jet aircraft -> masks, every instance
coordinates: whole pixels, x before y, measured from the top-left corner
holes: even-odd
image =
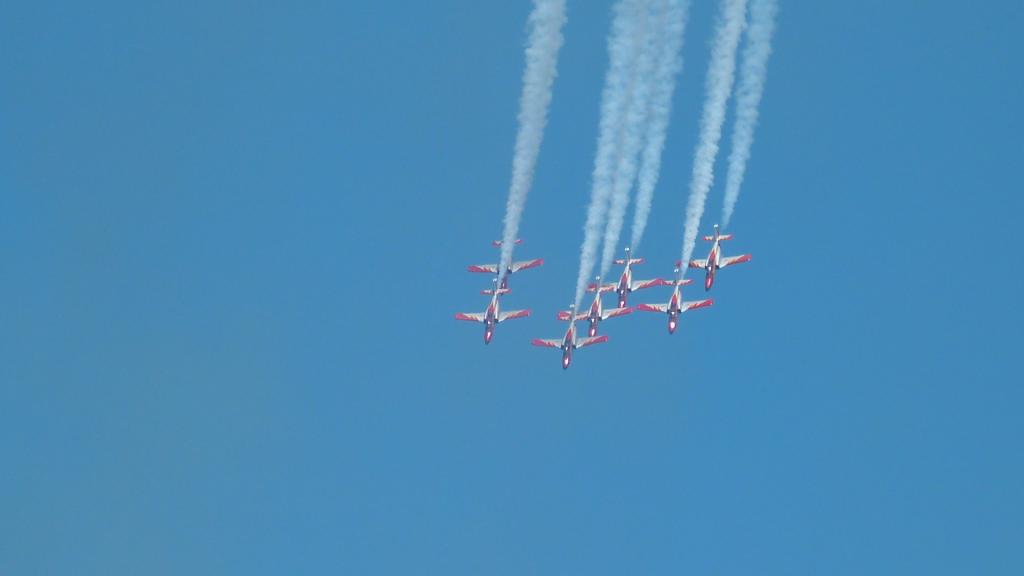
[[[507,320],[528,317],[530,314],[530,310],[518,310],[503,312],[500,309],[500,296],[510,293],[510,289],[504,288],[496,288],[492,290],[483,290],[481,293],[492,296],[490,303],[485,311],[480,313],[456,313],[455,318],[459,320],[478,322],[485,324],[484,339],[484,343],[489,344],[493,336],[493,333],[496,325]],[[497,278],[493,281],[497,284]]]
[[[733,239],[733,234],[720,235],[719,231],[719,227],[716,223],[714,226],[714,235],[704,235],[702,239],[713,243],[707,259],[694,259],[689,262],[689,268],[705,269],[706,273],[704,286],[706,291],[710,290],[714,282],[716,271],[734,264],[748,262],[752,259],[750,254],[728,257],[723,257],[721,251],[720,242]],[[677,262],[676,265],[681,267],[681,262]]]
[[[644,263],[646,261],[642,258],[631,258],[630,253],[630,248],[625,248],[626,258],[614,260],[614,263],[625,267],[618,282],[614,284],[592,284],[588,286],[587,292],[603,291],[615,291],[618,296],[618,307],[622,308],[626,306],[628,293],[638,290],[666,284],[666,281],[658,278],[650,280],[633,280],[632,271],[632,266]]]
[[[688,310],[710,306],[714,303],[712,299],[708,299],[693,301],[682,301],[681,292],[681,287],[692,283],[692,279],[686,279],[684,280],[675,280],[673,292],[667,304],[639,304],[636,309],[651,312],[667,313],[668,317],[668,330],[670,334],[674,333],[676,329],[679,315]],[[680,270],[676,269],[677,275]]]
[[[577,338],[576,319],[573,317],[574,305],[570,305],[569,316],[569,327],[562,339],[534,339],[531,343],[535,346],[558,348],[562,350],[562,365],[563,369],[567,369],[572,361],[572,355],[574,350],[599,343],[607,342],[609,337],[605,335],[582,338]]]
[[[631,313],[634,309],[626,307],[615,308],[604,310],[601,298],[602,293],[612,291],[612,287],[605,290],[595,290],[595,296],[592,304],[587,312],[579,313],[576,316],[576,320],[585,320],[589,322],[588,336],[593,337],[597,335],[598,323],[609,318],[625,315]],[[571,315],[571,311],[562,311],[558,313],[558,320],[569,320]],[[600,275],[596,279],[596,284],[600,286]]]
[[[541,266],[544,262],[543,259],[534,259],[530,260],[513,262],[506,267],[506,273],[502,276],[500,289],[508,289],[508,277],[513,274],[522,270]],[[468,266],[468,271],[478,273],[485,273],[499,275],[499,263],[487,264],[472,265]],[[503,243],[501,240],[494,240],[491,245],[500,249]],[[518,245],[522,243],[522,239],[516,239],[513,244]]]

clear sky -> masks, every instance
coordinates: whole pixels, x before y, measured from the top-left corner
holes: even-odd
[[[523,223],[520,257],[544,257],[546,265],[513,278],[506,306],[532,308],[533,317],[501,325],[487,348],[479,326],[453,320],[454,312],[483,310],[486,278],[464,272],[469,263],[494,261],[509,180],[528,2],[497,2],[55,2],[22,0],[0,9],[0,572],[4,574],[1024,574],[1024,472],[1021,358],[1024,280],[1017,219],[1022,207],[1024,3],[994,0],[971,8],[958,1],[782,1],[759,127],[727,249],[754,253],[754,261],[719,275],[714,307],[687,314],[671,338],[661,316],[639,314],[607,322],[610,343],[579,352],[570,371],[561,371],[557,351],[529,347],[529,339],[563,334],[554,314],[572,298],[595,146],[610,3],[571,0],[547,133]],[[668,275],[678,251],[715,5],[701,0],[692,8],[674,114],[638,276]],[[710,225],[720,212],[727,137],[704,222]],[[632,301],[663,301],[669,291],[651,289]]]

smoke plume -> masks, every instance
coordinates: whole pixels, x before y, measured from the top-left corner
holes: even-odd
[[[617,153],[624,112],[631,88],[630,83],[634,79],[631,72],[638,54],[639,44],[636,32],[643,3],[638,0],[621,0],[614,6],[612,26],[608,41],[609,64],[602,93],[597,148],[593,170],[590,202],[584,227],[584,238],[581,248],[581,258],[574,301],[578,308],[595,263],[598,244],[605,222],[618,157]]]
[[[732,144],[725,184],[725,196],[722,214],[722,229],[726,228],[731,219],[743,180],[753,141],[754,131],[758,120],[759,104],[763,93],[766,76],[766,65],[771,52],[771,42],[777,8],[775,0],[752,0],[749,26],[746,33],[746,42],[742,54],[736,98],[736,117],[732,134]]]
[[[667,0],[664,4],[664,14],[657,17],[662,23],[652,82],[653,88],[649,103],[648,124],[637,182],[637,196],[630,245],[635,250],[640,245],[652,205],[654,189],[657,185],[665,139],[672,109],[672,101],[677,77],[682,68],[681,50],[684,40],[684,33],[689,5],[689,0]]]
[[[525,54],[526,66],[523,76],[523,85],[518,116],[518,129],[514,152],[512,175],[504,222],[499,269],[499,274],[503,277],[512,259],[512,252],[529,190],[532,184],[537,159],[543,138],[552,91],[553,82],[557,74],[557,58],[563,39],[561,29],[566,20],[565,11],[565,0],[534,0],[534,7],[529,19],[529,34]]]
[[[682,252],[683,271],[693,251],[707,196],[713,182],[713,169],[718,150],[727,102],[734,80],[736,54],[746,7],[746,0],[722,0],[706,79],[704,108],[700,122],[699,141],[695,152],[690,190],[686,211]]]

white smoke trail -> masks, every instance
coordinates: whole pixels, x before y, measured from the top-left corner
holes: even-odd
[[[525,52],[526,66],[523,76],[523,85],[518,116],[519,125],[514,152],[512,175],[504,222],[499,273],[503,277],[508,266],[511,262],[514,245],[529,190],[532,184],[537,159],[543,138],[552,91],[553,82],[557,74],[557,58],[563,39],[561,30],[566,20],[565,11],[565,0],[534,0],[534,6],[529,19],[530,32]]]
[[[746,42],[742,54],[736,98],[736,117],[732,134],[732,144],[725,186],[725,196],[722,214],[722,229],[726,228],[730,222],[741,187],[750,153],[758,117],[759,104],[763,93],[766,76],[766,65],[771,52],[771,44],[777,7],[775,0],[752,0],[750,12],[750,23],[746,33]]]
[[[637,183],[637,197],[630,244],[635,252],[641,242],[652,205],[654,191],[658,180],[663,149],[672,109],[672,101],[677,77],[682,68],[682,49],[689,5],[689,0],[667,0],[664,15],[659,17],[663,25],[653,80],[653,90],[649,105],[649,120]]]
[[[584,228],[584,238],[581,248],[581,258],[574,303],[579,306],[595,262],[598,244],[607,212],[617,156],[617,142],[622,120],[622,114],[629,91],[630,71],[636,55],[637,41],[635,30],[641,5],[638,0],[621,0],[613,7],[613,21],[608,41],[609,63],[602,94],[598,141],[592,178],[591,197]]]
[[[741,31],[743,27],[746,0],[722,0],[705,86],[706,94],[700,125],[699,141],[695,152],[692,177],[684,227],[684,238],[682,250],[682,271],[692,254],[707,195],[713,182],[713,169],[719,146],[722,126],[725,117],[726,105],[734,80],[736,53]]]
[[[654,63],[660,26],[655,20],[648,2],[643,2],[634,34],[638,49],[637,57],[630,72],[632,77],[624,104],[625,114],[620,128],[610,198],[610,202],[605,229],[600,271],[602,277],[607,276],[613,260],[630,198],[630,192],[636,176],[638,153],[642,144],[648,117],[648,104],[652,86],[651,70]]]

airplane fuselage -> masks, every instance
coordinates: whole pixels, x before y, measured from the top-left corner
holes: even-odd
[[[494,329],[497,323],[500,311],[500,305],[498,299],[499,295],[495,293],[486,311],[486,315],[484,321],[484,340],[485,344],[489,344],[493,337]]]
[[[499,289],[507,289],[508,285],[509,277],[513,274],[513,270],[511,265],[507,266],[504,274],[500,274],[496,275],[500,278],[500,282]]]
[[[576,333],[575,321],[571,319],[570,325],[563,339],[562,348],[563,352],[562,363],[563,370],[568,368],[572,360],[572,352],[575,347]]]
[[[721,252],[718,238],[716,237],[708,256],[705,266],[706,273],[705,282],[705,290],[710,290],[713,285],[716,271],[720,266],[720,258]]]
[[[596,294],[588,315],[588,320],[589,324],[588,333],[590,337],[596,336],[598,324],[600,321],[603,313],[603,309],[601,299],[601,294],[599,290]]]
[[[674,333],[677,327],[678,317],[681,312],[681,299],[679,286],[677,286],[674,291],[669,302],[668,313],[668,330],[670,334]]]
[[[616,288],[616,292],[618,296],[618,307],[625,307],[632,282],[632,276],[630,260],[628,260],[628,252],[627,254],[627,259],[624,271],[623,272]]]

